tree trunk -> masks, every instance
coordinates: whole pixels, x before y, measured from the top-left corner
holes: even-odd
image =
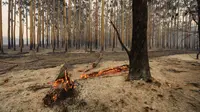
[[[33,0],[33,26],[32,24],[33,30],[33,48],[35,49],[36,36],[35,32],[36,26],[35,27],[36,19],[36,0]]]
[[[37,52],[39,52],[40,43],[41,35],[41,8],[40,1],[38,1],[38,22],[37,35]]]
[[[57,48],[61,47],[60,46],[60,42],[59,44],[60,40],[59,37],[60,39],[60,0],[58,0],[57,3],[58,3],[57,8],[57,36],[56,34],[57,38]]]
[[[142,0],[144,1],[138,0],[133,0],[133,4],[132,9],[133,17],[135,17],[133,20],[133,26],[134,26],[132,30],[132,45],[129,57],[130,65],[128,79],[131,80],[138,80],[142,79],[146,81],[150,80],[151,76],[150,72],[148,55],[147,46],[147,8],[147,0]]]
[[[13,0],[11,0],[11,48],[13,48],[13,32],[14,34],[13,29],[13,7],[14,3],[13,5]]]
[[[10,0],[8,0],[8,49],[10,49],[10,9],[11,11],[10,4]]]
[[[30,50],[34,49],[33,48],[33,0],[31,0],[30,9]]]
[[[2,0],[0,0],[0,47],[1,53],[4,53],[3,48],[3,41],[2,28]]]
[[[81,0],[78,0],[78,7],[79,5],[78,12],[78,49],[80,49],[81,45],[81,35],[82,37],[81,32]]]
[[[28,47],[28,10],[26,10],[26,44]]]
[[[148,14],[147,7],[147,0],[140,1],[138,0],[133,0],[132,11],[133,17],[137,17],[132,20],[133,22],[132,35],[132,46],[130,51],[128,50],[122,41],[120,37],[120,35],[117,29],[112,21],[110,21],[112,25],[117,33],[118,39],[120,43],[123,48],[127,52],[129,59],[129,73],[127,81],[128,80],[141,80],[150,81],[151,79],[150,69],[149,64],[148,54],[147,45],[147,12]],[[141,13],[142,12],[144,13]]]
[[[102,0],[102,5],[101,9],[102,7],[101,16],[101,51],[105,50],[104,49],[104,0]]]
[[[91,28],[92,30],[91,25],[91,0],[89,0],[89,40],[90,52],[92,52],[92,35]]]
[[[178,0],[178,9],[177,22],[177,30],[176,28],[177,32],[176,31],[177,35],[176,39],[177,37],[176,48],[177,50],[179,47],[179,9],[180,11],[179,6],[180,2],[179,1],[181,0]]]
[[[198,0],[197,0],[198,8],[198,27],[199,41],[199,50],[197,54],[197,59],[199,59],[200,51],[200,1]]]
[[[125,42],[124,39],[125,41],[124,36],[124,5],[123,0],[121,0],[121,15],[122,13],[121,20],[121,30],[122,42],[124,43]],[[122,47],[122,52],[124,50]]]
[[[112,46],[112,51],[114,51],[116,39],[115,40],[116,35],[115,31],[113,31],[113,35]],[[114,23],[116,23],[115,20],[115,8],[113,8],[113,19]]]
[[[45,17],[44,17],[44,11],[46,11],[44,10],[44,6],[42,7],[42,47],[44,48],[46,46],[44,45],[45,29],[44,28],[45,28]],[[41,45],[41,42],[40,42],[40,45]],[[43,3],[42,5],[44,5]],[[41,40],[40,40],[41,41]]]
[[[52,39],[53,39],[52,43],[53,41],[52,46],[53,52],[54,54],[56,43],[56,27],[55,29],[56,25],[56,19],[55,21],[56,15],[55,16],[56,12],[56,5],[55,4],[56,0],[53,0],[53,11],[52,24]]]
[[[96,6],[95,17],[95,48],[98,49],[98,0],[96,0],[96,4],[95,2]]]
[[[63,8],[64,12],[63,10],[64,14],[63,18],[64,24],[64,28],[65,32],[64,32],[65,46],[65,52],[69,51],[68,50],[68,40],[67,35],[68,37],[67,30],[67,17],[66,12],[67,14],[66,9],[66,1],[64,0],[64,8],[63,6],[64,10]]]
[[[68,47],[71,47],[71,0],[68,0]]]
[[[50,33],[49,35],[50,29],[50,23],[49,25],[50,21],[49,22],[50,14],[50,8],[47,8],[46,17],[47,15],[46,24],[46,30],[47,34],[46,39],[46,48],[50,47],[49,46],[50,41],[49,43],[50,39],[51,41],[50,37]],[[50,3],[47,3],[48,7],[49,5],[48,4]],[[64,2],[64,4],[65,4],[65,3]]]
[[[16,12],[15,14],[16,10],[16,0],[14,0],[14,29],[13,42],[13,47],[15,52],[16,48],[16,33],[15,35],[16,31]]]
[[[20,2],[18,3],[19,5],[19,20],[20,24],[19,29],[19,34],[20,38],[19,36],[20,40],[20,51],[22,54],[23,42],[23,36],[22,32],[23,34],[22,27],[22,13],[21,9],[22,5],[21,6],[22,2],[21,0],[17,2]]]

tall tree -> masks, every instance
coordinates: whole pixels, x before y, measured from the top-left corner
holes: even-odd
[[[26,9],[26,44],[28,47],[28,9]]]
[[[3,40],[2,27],[2,0],[0,0],[0,47],[1,53],[4,53],[3,48]]]
[[[11,3],[10,2],[12,1],[8,0],[8,49],[10,49],[10,12],[11,8],[10,5]]]
[[[104,32],[105,34],[104,29],[104,7],[105,3],[104,5],[104,0],[102,0],[102,5],[101,9],[102,7],[101,16],[101,51],[105,50],[104,49]]]
[[[11,49],[13,46],[13,34],[14,36],[13,32],[14,34],[13,27],[13,4],[14,6],[13,0],[11,0]]]
[[[121,0],[121,32],[122,42],[125,43],[124,29],[124,0]],[[124,50],[123,47],[122,50]]]
[[[20,0],[18,1],[19,11],[19,37],[20,41],[19,39],[20,43],[19,41],[20,45],[19,44],[20,47],[20,52],[22,52],[23,44],[23,34],[22,27],[23,29],[22,22],[22,0]]]
[[[37,32],[37,52],[39,52],[39,48],[41,43],[41,4],[39,0],[38,3],[38,23],[37,27],[38,25]]]
[[[63,15],[64,26],[64,32],[65,46],[65,52],[69,51],[68,50],[68,39],[67,26],[67,14],[66,16],[67,12],[66,10],[67,8],[66,7],[67,3],[66,5],[66,0],[64,0],[64,5],[63,3],[64,7],[63,6],[64,10],[63,8],[64,16]]]
[[[132,43],[130,51],[128,50],[122,41],[120,37],[120,35],[117,29],[111,20],[111,23],[116,31],[117,31],[118,38],[120,42],[120,43],[127,53],[129,58],[129,69],[128,80],[141,80],[149,81],[151,78],[149,63],[147,45],[147,18],[148,20],[147,13],[148,13],[147,8],[147,0],[132,0],[132,16],[135,17],[132,21],[133,21],[132,35]]]
[[[198,10],[198,29],[199,41],[199,45],[198,43],[199,47],[198,46],[199,50],[197,54],[197,59],[199,59],[200,51],[200,0],[197,0]]]
[[[135,17],[133,20],[132,39],[132,45],[131,50],[129,55],[130,63],[130,67],[129,74],[128,78],[131,80],[135,79],[138,80],[140,79],[149,80],[151,77],[149,65],[148,53],[147,46],[147,8],[147,0],[133,0],[132,11],[133,17]]]
[[[42,47],[44,48],[45,45],[44,44],[45,30],[45,22],[44,9],[44,2],[42,2],[42,18],[41,16],[42,22]]]
[[[30,9],[30,17],[29,15],[30,19],[30,50],[34,49],[33,48],[33,0],[31,0]]]
[[[68,0],[68,46],[71,47],[71,0]]]
[[[14,0],[14,29],[13,34],[14,32],[13,37],[13,46],[15,52],[16,49],[16,12],[15,14],[16,10],[16,0]]]
[[[92,36],[91,32],[92,34],[91,29],[91,20],[92,22],[91,17],[91,0],[89,0],[89,27],[88,27],[89,29],[88,33],[89,31],[89,40],[90,52],[92,52]]]
[[[33,29],[32,34],[33,32],[32,36],[33,34],[33,47],[35,50],[36,42],[36,33],[35,35],[36,29],[36,25],[35,27],[36,23],[36,0],[31,1],[33,2],[33,27],[32,25]]]
[[[98,8],[99,10],[98,5],[98,0],[96,0],[95,5],[96,3],[95,16],[95,47],[97,50],[98,46]]]
[[[55,29],[56,25],[55,27],[56,23],[55,24],[56,20],[55,22],[56,14],[56,7],[55,2],[57,1],[53,0],[53,11],[52,24],[52,36],[53,42],[52,40],[53,44],[52,42],[53,53],[54,53],[56,44],[56,38]]]

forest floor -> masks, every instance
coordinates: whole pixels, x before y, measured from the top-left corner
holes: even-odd
[[[99,57],[99,53],[90,53],[76,52],[66,53],[58,52],[55,54],[44,51],[41,53],[36,53],[32,52],[23,54],[8,54],[0,55],[0,108],[0,112],[25,112],[29,111],[36,112],[78,111],[82,111],[86,112],[97,111],[112,111],[145,112],[200,112],[200,60],[196,60],[194,52],[178,51],[170,51],[166,50],[164,51],[149,51],[151,73],[154,80],[152,83],[146,83],[142,81],[125,81],[125,77],[127,76],[127,72],[120,73],[107,77],[98,77],[87,79],[81,79],[80,81],[81,70],[89,68],[94,61]],[[64,101],[59,105],[55,105],[53,108],[45,107],[42,100],[49,90],[50,86],[48,83],[55,80],[63,63],[67,63],[71,66],[69,71],[72,75],[71,78],[75,80],[78,79],[79,84],[76,89],[77,93],[76,98]],[[107,68],[119,66],[124,64],[128,64],[127,55],[123,52],[103,52],[103,58],[97,67],[89,72],[101,70]]]

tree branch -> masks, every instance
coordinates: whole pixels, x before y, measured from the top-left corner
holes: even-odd
[[[184,1],[184,3],[186,7],[187,7],[189,12],[192,16],[193,21],[198,25],[198,23],[194,16],[195,16],[192,12],[190,8],[191,7],[188,7],[185,0]]]
[[[112,21],[111,19],[110,22],[117,34],[118,39],[122,47],[122,49],[123,47],[128,55],[129,56],[130,56],[130,52],[127,48],[122,41],[120,37],[120,35],[115,25]]]

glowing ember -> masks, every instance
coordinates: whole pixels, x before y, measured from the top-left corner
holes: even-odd
[[[94,72],[89,74],[83,74],[81,75],[81,79],[87,79],[85,78],[95,77],[102,76],[110,74],[116,74],[116,73],[128,71],[129,69],[128,65],[124,65],[116,67],[103,70],[102,70],[98,72]]]
[[[56,101],[57,99],[57,95],[56,93],[53,97],[53,100]]]

